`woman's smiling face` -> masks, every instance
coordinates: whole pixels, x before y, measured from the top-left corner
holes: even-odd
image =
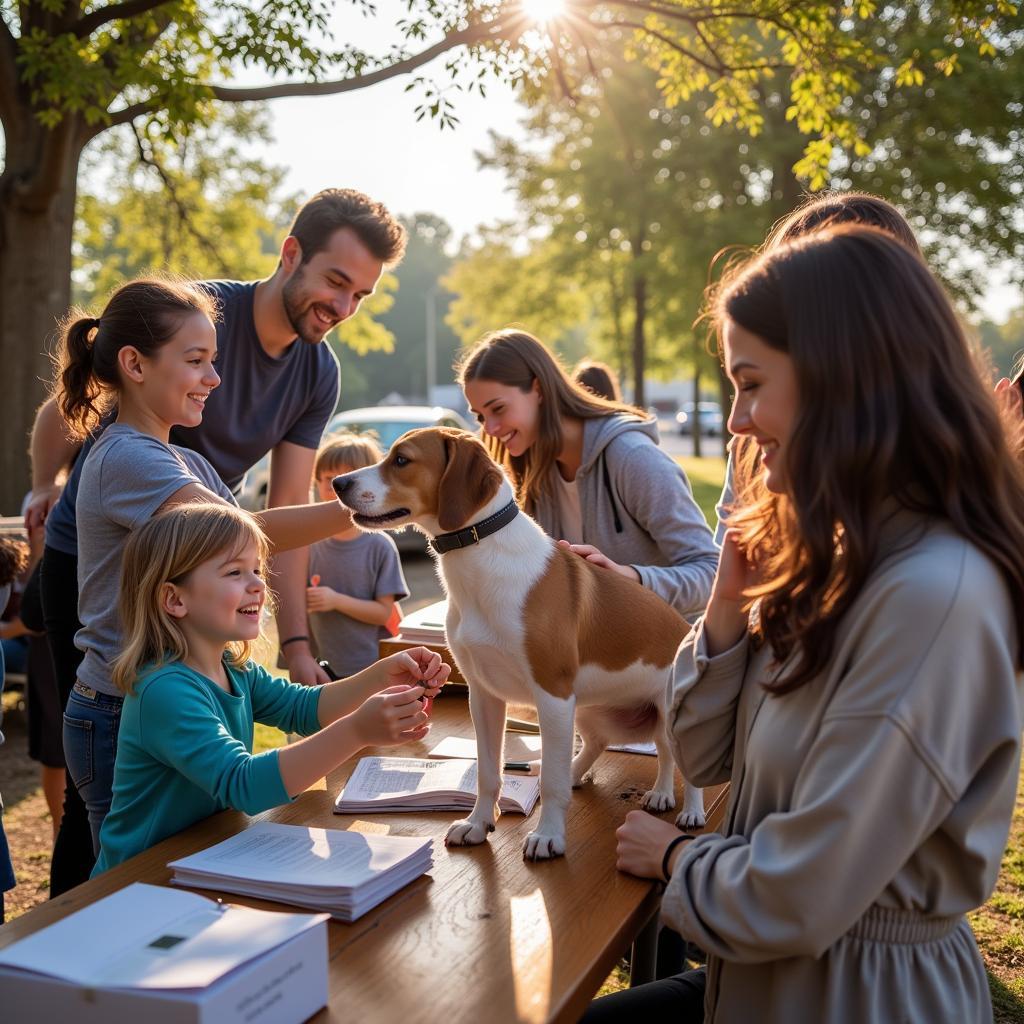
[[[787,353],[769,346],[763,339],[727,318],[723,331],[725,367],[735,389],[735,395],[728,425],[733,434],[752,437],[760,447],[765,486],[773,493],[785,493],[788,488],[785,469],[787,444],[791,436],[799,410],[799,399],[796,375],[792,359]]]
[[[522,456],[537,440],[541,399],[538,383],[535,379],[531,388],[525,392],[515,387],[488,380],[477,379],[465,382],[464,388],[465,396],[470,408],[486,434],[499,440],[512,456]]]

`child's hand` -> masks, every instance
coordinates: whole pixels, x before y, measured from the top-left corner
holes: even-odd
[[[389,746],[424,738],[429,731],[428,714],[424,707],[424,688],[420,686],[394,687],[386,691],[372,695],[351,715],[358,739],[364,746]]]
[[[307,588],[307,611],[312,612],[322,612],[335,610],[339,593],[327,586],[312,586]]]
[[[380,660],[377,664],[383,675],[381,688],[405,685],[422,685],[426,697],[431,698],[437,695],[451,673],[451,666],[444,662],[438,654],[424,647],[415,647]]]

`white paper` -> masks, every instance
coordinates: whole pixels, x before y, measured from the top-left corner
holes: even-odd
[[[364,884],[382,872],[389,871],[419,849],[433,845],[429,838],[390,836],[349,831],[261,822],[219,844],[168,865],[172,870],[176,868],[243,879],[306,887],[356,887]]]
[[[228,972],[287,941],[327,916],[279,913],[221,904],[196,894],[136,882],[1,950],[0,964],[92,987],[159,989],[198,989],[208,986]]]
[[[477,745],[475,739],[450,736],[440,741],[429,753],[432,758],[452,758],[477,759]],[[541,736],[517,735],[505,737],[505,759],[528,761],[539,758],[541,751]]]
[[[448,808],[452,801],[445,798],[449,794],[463,794],[457,806],[472,806],[477,791],[477,761],[465,759],[429,759],[386,757],[366,757],[359,760],[336,804],[336,809],[345,814],[348,809],[341,802],[366,807],[379,799],[410,797],[409,805],[428,810],[436,806]],[[533,775],[503,775],[501,798],[507,798],[525,807],[532,807],[539,789],[539,779]],[[385,804],[380,810],[390,810]],[[430,799],[436,793],[437,800]]]
[[[648,742],[642,742],[611,745],[606,748],[611,751],[657,756],[657,751],[656,744],[652,741]]]

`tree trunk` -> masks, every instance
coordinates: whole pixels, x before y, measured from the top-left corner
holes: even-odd
[[[3,442],[0,446],[0,514],[17,515],[30,482],[29,437],[36,410],[44,397],[51,374],[49,355],[56,341],[56,327],[70,303],[71,255],[78,164],[84,141],[72,124],[64,124],[54,132],[42,128],[29,114],[18,126],[7,126],[5,169],[0,178],[0,365],[3,369]]]
[[[647,306],[647,283],[645,274],[638,270],[634,272],[633,283],[634,321],[632,352],[632,364],[634,383],[634,404],[641,409],[646,409],[645,382],[645,325]]]
[[[701,425],[699,412],[701,387],[701,366],[700,362],[701,356],[700,344],[697,333],[695,331],[694,340],[695,351],[693,380],[694,406],[694,414],[691,426],[691,432],[693,439],[693,456],[702,457],[701,440]]]

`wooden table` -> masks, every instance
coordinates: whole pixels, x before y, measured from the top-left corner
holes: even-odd
[[[354,767],[354,760],[332,774],[325,788],[309,790],[291,804],[252,818],[230,810],[210,818],[0,928],[0,948],[131,882],[168,883],[168,862],[216,843],[260,820],[406,835],[429,835],[436,839],[432,874],[419,879],[352,924],[329,923],[330,1003],[315,1021],[417,1024],[574,1022],[635,937],[657,912],[658,886],[614,870],[615,829],[656,777],[655,758],[606,752],[595,765],[595,782],[574,793],[567,820],[567,856],[549,862],[523,863],[522,839],[540,817],[503,816],[486,846],[447,850],[442,842],[453,813],[333,815],[333,799]],[[388,751],[366,751],[423,757],[444,735],[473,735],[465,700],[454,696],[439,699],[434,706],[434,729],[424,742]],[[724,815],[726,786],[705,792],[710,829],[717,827]],[[280,905],[224,894],[228,901],[279,911]]]

